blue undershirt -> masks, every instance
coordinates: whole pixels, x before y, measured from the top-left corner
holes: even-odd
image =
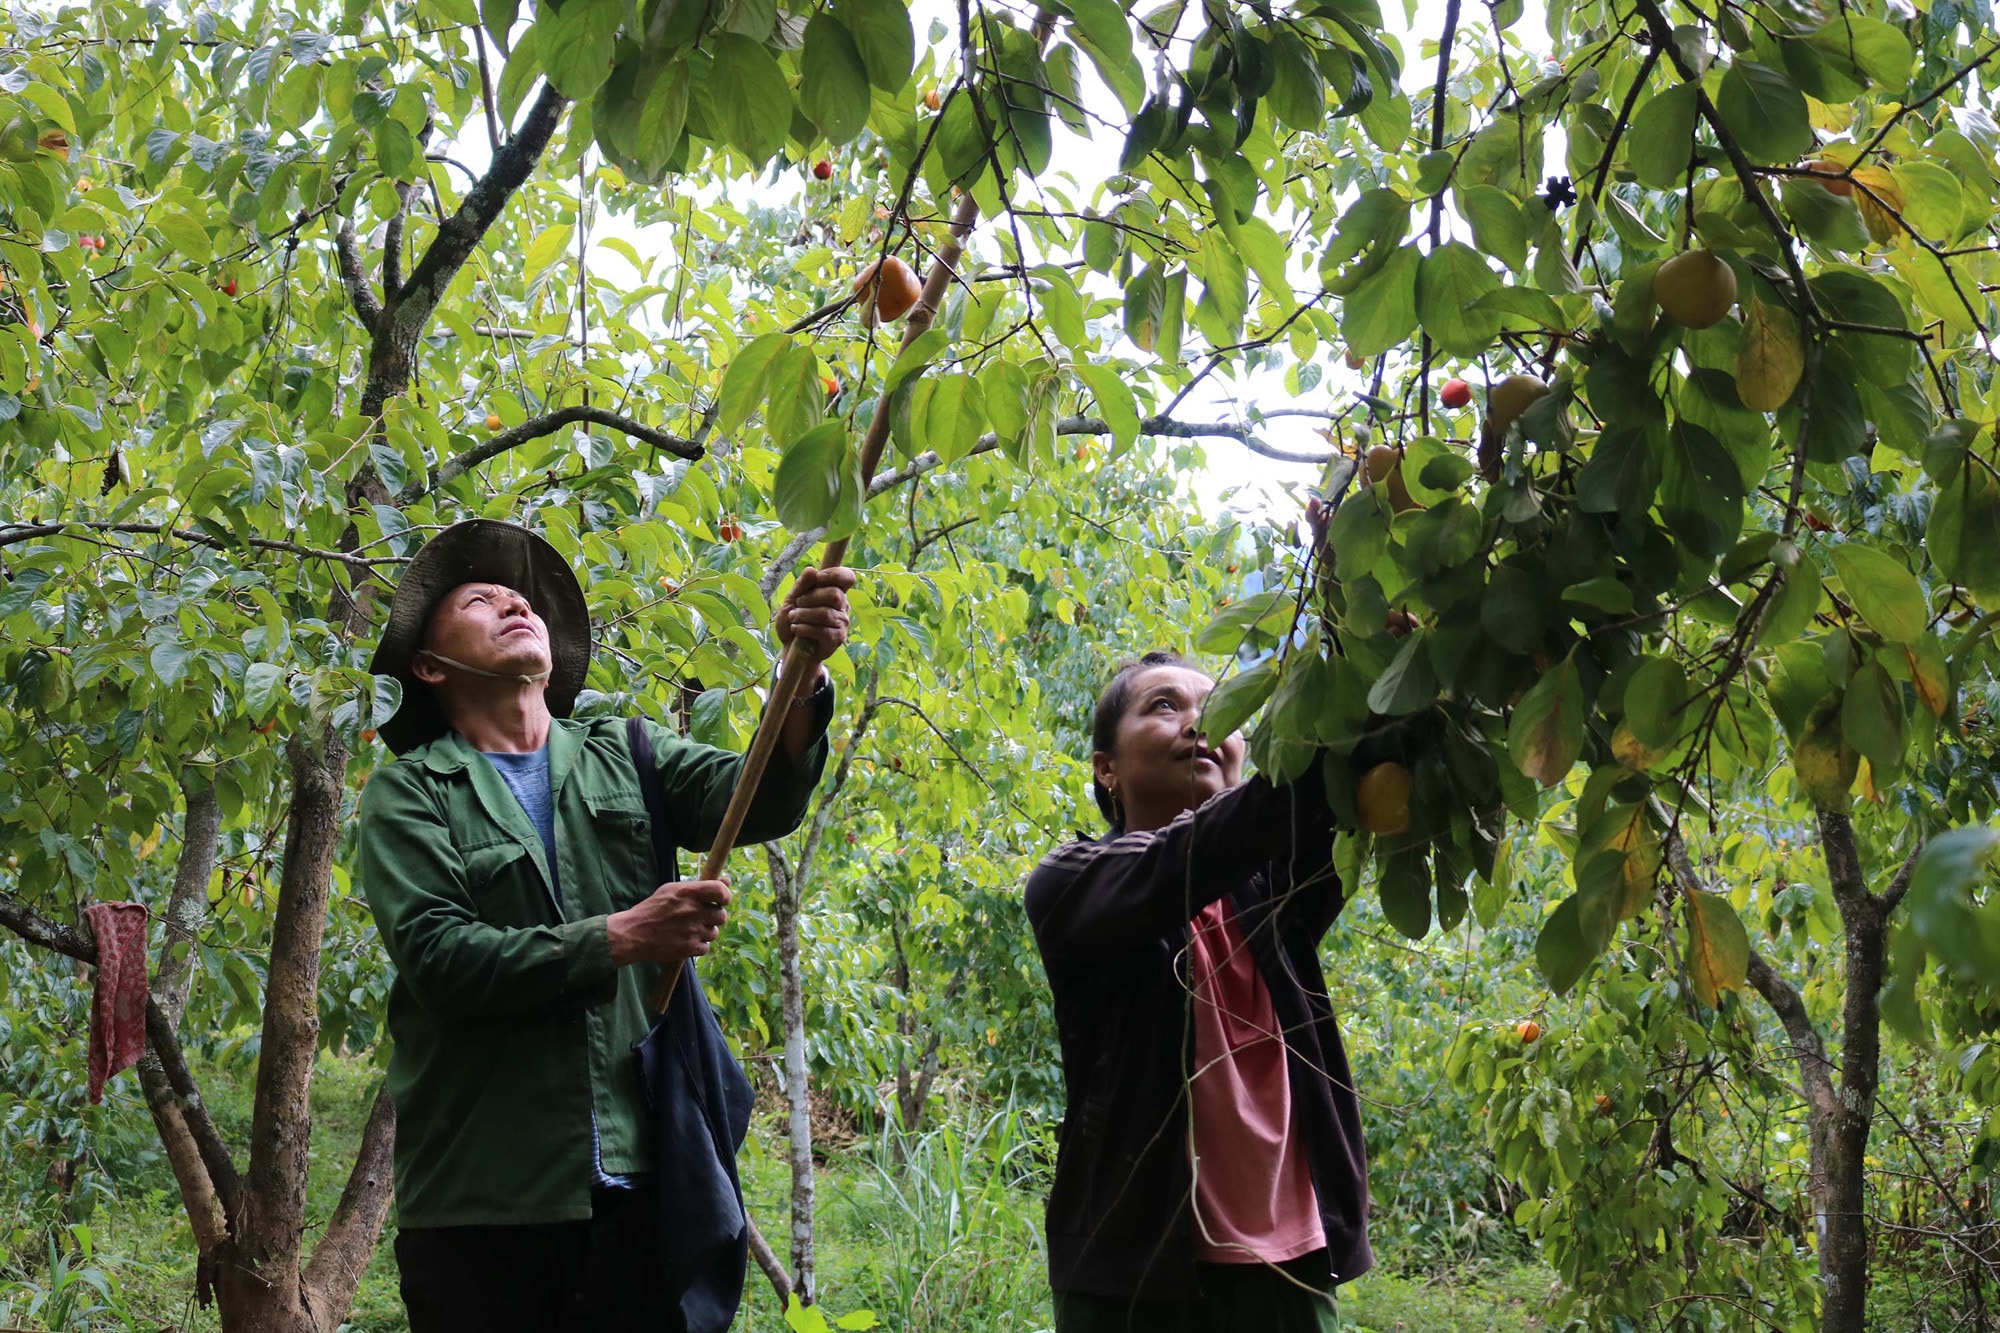
[[[559,908],[563,906],[554,833],[553,808],[547,745],[533,752],[525,753],[482,752],[504,780],[529,818],[545,849],[550,886]],[[636,1183],[631,1176],[607,1174],[602,1164],[601,1143],[593,1107],[592,1118],[594,1181],[599,1186],[630,1188]]]

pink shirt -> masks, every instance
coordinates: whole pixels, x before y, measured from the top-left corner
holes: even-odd
[[[1195,1070],[1191,1085],[1192,1135],[1195,1164],[1196,1256],[1200,1262],[1231,1264],[1286,1261],[1325,1247],[1326,1242],[1303,1144],[1293,1132],[1286,1050],[1268,992],[1236,920],[1230,900],[1225,896],[1193,918],[1189,960],[1194,1002]]]

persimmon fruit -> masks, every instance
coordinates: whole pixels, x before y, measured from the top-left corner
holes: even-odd
[[[1409,802],[1412,789],[1412,778],[1409,770],[1399,763],[1389,761],[1376,765],[1364,774],[1357,786],[1355,798],[1357,813],[1364,828],[1378,835],[1392,835],[1407,831],[1410,826]]]
[[[1689,329],[1706,329],[1721,321],[1735,304],[1738,291],[1737,278],[1728,264],[1711,251],[1699,249],[1684,252],[1662,263],[1654,274],[1652,288],[1654,300],[1669,319]]]

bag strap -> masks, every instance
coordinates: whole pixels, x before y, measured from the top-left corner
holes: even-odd
[[[635,716],[626,720],[625,727],[628,747],[636,767],[640,792],[647,813],[657,872],[661,883],[670,882],[678,878],[676,853],[670,838],[665,812],[663,791],[653,746],[643,718]]]

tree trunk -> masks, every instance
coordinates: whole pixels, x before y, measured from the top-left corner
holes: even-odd
[[[775,847],[766,843],[766,853],[773,884],[773,920],[778,946],[783,1045],[782,1082],[788,1110],[787,1154],[791,1172],[791,1257],[796,1291],[802,1303],[811,1303],[814,1292],[814,1166],[809,1094],[809,1063],[806,1055],[804,1002],[798,926],[800,883]]]
[[[1864,1333],[1870,1269],[1869,1238],[1866,1215],[1866,1156],[1880,1076],[1881,1043],[1879,995],[1884,982],[1886,914],[1891,904],[1869,892],[1849,816],[1821,810],[1818,820],[1830,882],[1844,926],[1846,975],[1842,1015],[1842,1044],[1840,1092],[1825,1118],[1825,1182],[1820,1263],[1825,1291],[1821,1333]]]
[[[319,971],[332,862],[338,839],[346,753],[329,728],[322,756],[300,737],[291,741],[292,803],[272,937],[242,1217],[218,1276],[225,1329],[265,1330],[314,1327],[302,1281],[301,1252],[312,1123],[308,1096],[317,1052]]]

